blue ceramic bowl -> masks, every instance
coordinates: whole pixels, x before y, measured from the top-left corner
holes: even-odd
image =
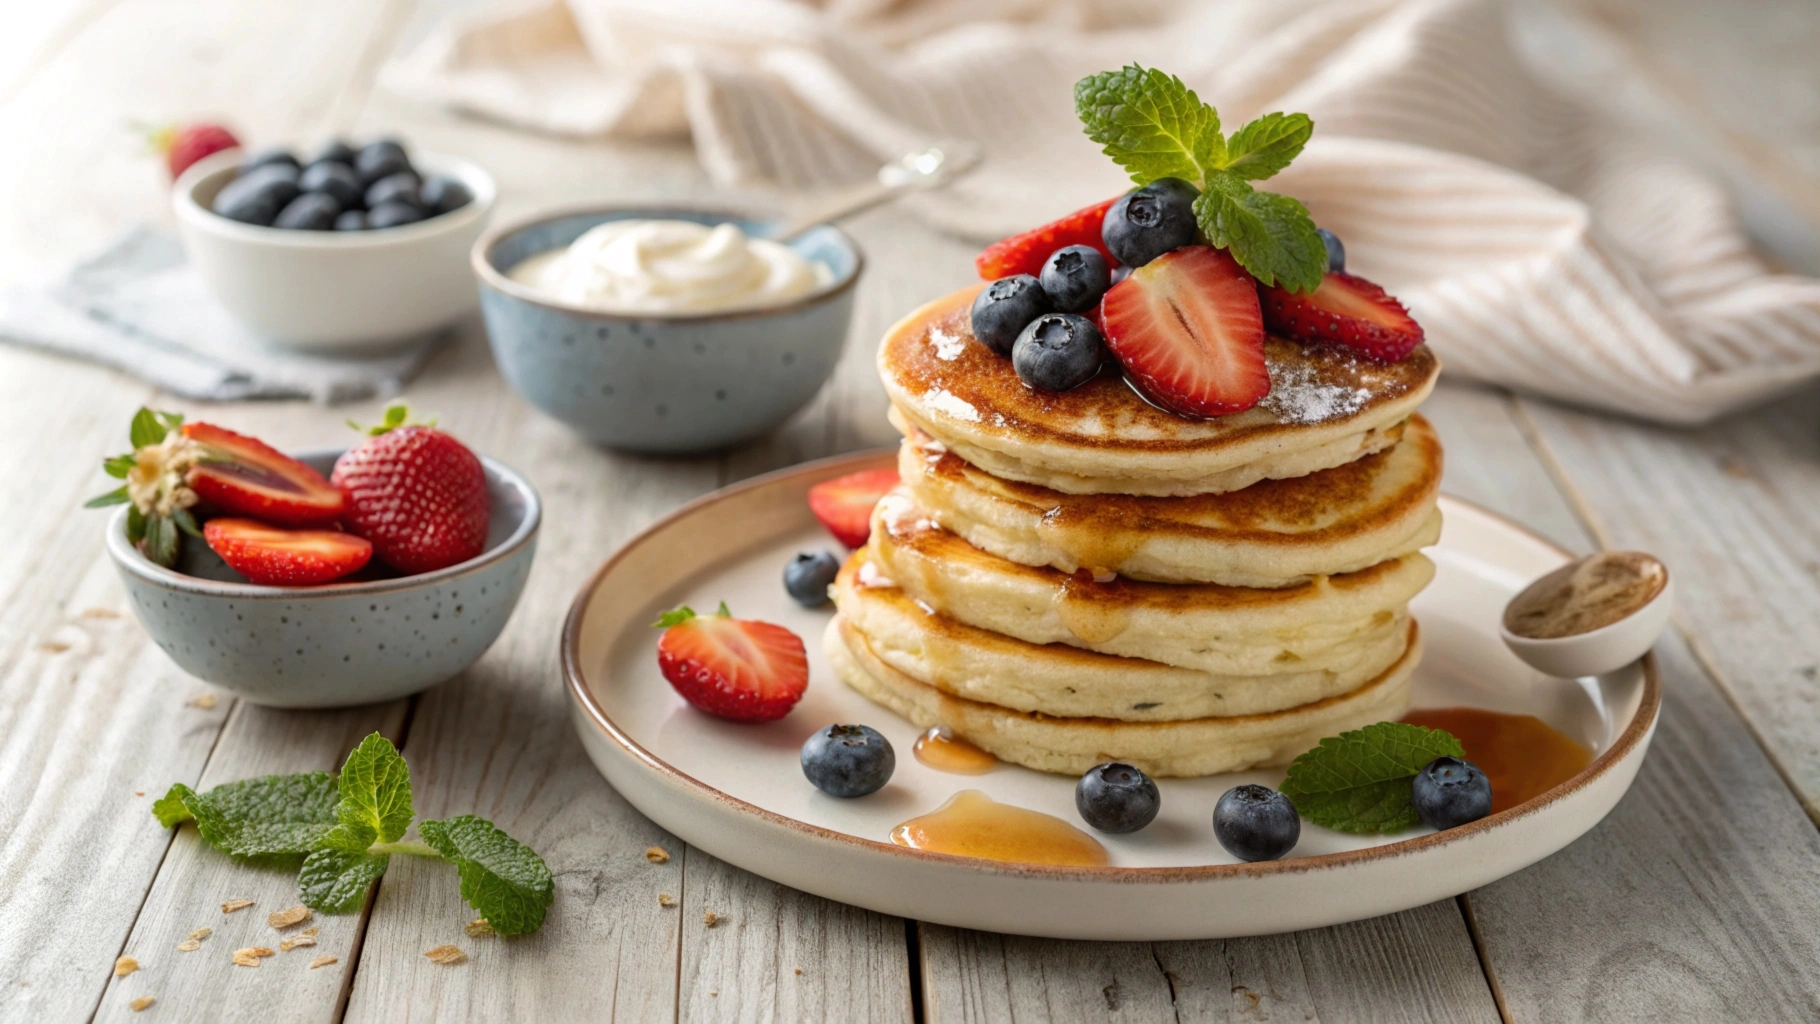
[[[199,540],[185,537],[176,572],[152,563],[125,539],[125,506],[110,518],[106,543],[140,624],[184,671],[259,705],[293,708],[328,708],[379,702],[414,693],[459,674],[477,660],[499,636],[517,603],[533,561],[541,515],[540,500],[528,481],[499,463],[483,458],[491,501],[489,533],[484,553],[466,562],[430,573],[384,578],[376,562],[349,582],[292,588],[253,585],[232,571]],[[341,450],[317,450],[295,456],[326,474]]]
[[[812,294],[778,307],[718,313],[675,315],[618,315],[561,305],[506,275],[526,257],[566,247],[589,229],[607,221],[634,218],[687,220],[705,224],[735,223],[753,235],[763,234],[763,223],[721,213],[661,208],[623,208],[550,214],[494,231],[477,241],[472,256],[491,348],[503,376],[521,396],[597,444],[656,455],[711,451],[767,433],[808,402],[829,378],[844,346],[863,257],[850,237],[832,225],[815,228],[790,243],[798,252],[831,268],[832,281]]]

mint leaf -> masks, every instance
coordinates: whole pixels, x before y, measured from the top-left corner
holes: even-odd
[[[348,755],[340,774],[336,824],[322,839],[324,847],[350,854],[362,854],[375,842],[395,842],[409,828],[413,815],[408,767],[391,742],[376,732],[368,736]]]
[[[323,913],[348,913],[358,910],[371,883],[383,875],[389,863],[388,855],[330,849],[319,849],[309,854],[299,873],[300,896],[305,905]]]
[[[1297,291],[1311,291],[1320,285],[1326,269],[1326,250],[1303,204],[1289,197],[1255,190],[1248,182],[1228,170],[1209,174],[1206,188],[1193,204],[1200,228],[1213,246],[1229,249],[1236,260],[1264,286],[1279,285]]]
[[[1141,186],[1164,176],[1196,181],[1226,163],[1226,146],[1217,112],[1174,76],[1133,64],[1117,71],[1104,72],[1081,79],[1075,86],[1076,111],[1087,134]]]
[[[1280,789],[1293,803],[1302,817],[1315,824],[1352,834],[1395,833],[1421,824],[1410,799],[1411,779],[1438,756],[1465,756],[1459,741],[1447,732],[1404,723],[1382,722],[1326,739],[1294,760]]]
[[[418,830],[424,841],[459,869],[461,896],[502,935],[531,932],[541,926],[546,910],[553,898],[553,878],[546,864],[536,853],[485,820],[469,814],[440,821],[423,821]]]
[[[288,775],[273,775],[224,784],[200,794],[185,784],[175,784],[151,809],[165,828],[193,819],[202,838],[211,846],[234,857],[299,856],[306,854],[336,821],[337,786],[334,776],[323,772]]]
[[[1268,178],[1284,168],[1299,154],[1312,134],[1313,122],[1306,114],[1274,112],[1256,119],[1235,132],[1226,142],[1226,161],[1222,168],[1245,179],[1256,180]]]

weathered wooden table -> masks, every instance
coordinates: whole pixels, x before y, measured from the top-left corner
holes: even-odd
[[[594,450],[513,396],[496,376],[476,325],[435,360],[409,395],[467,441],[528,473],[548,504],[541,550],[526,596],[502,641],[470,672],[413,700],[334,713],[274,712],[220,698],[176,669],[135,625],[102,547],[102,514],[79,512],[137,405],[188,408],[121,373],[0,346],[0,1020],[128,1019],[131,999],[154,995],[153,1016],[174,1020],[904,1020],[1747,1021],[1820,1018],[1820,843],[1810,818],[1820,773],[1820,405],[1813,390],[1706,430],[1666,431],[1462,386],[1444,386],[1426,409],[1448,443],[1447,487],[1578,549],[1622,545],[1660,552],[1681,579],[1678,631],[1659,647],[1667,694],[1660,730],[1635,788],[1605,823],[1555,858],[1459,899],[1344,927],[1255,939],[1147,944],[1074,943],[980,934],[892,919],[787,890],[689,849],[634,813],[592,770],[571,730],[555,661],[558,622],[587,571],[658,514],[711,488],[791,462],[891,441],[869,355],[882,328],[908,308],[969,279],[971,249],[888,209],[852,225],[870,258],[847,358],[823,395],[776,436],[715,458],[656,462]],[[401,131],[420,146],[476,158],[500,178],[502,218],[559,201],[705,195],[709,189],[682,147],[621,148],[537,138],[372,96],[377,64],[436,16],[406,0],[86,0],[17,10],[0,45],[0,281],[44,273],[98,246],[133,220],[165,218],[161,171],[123,130],[125,120],[219,111],[257,140],[314,142],[332,131]],[[292,875],[240,866],[152,820],[150,801],[174,780],[205,786],[258,773],[332,768],[362,734],[376,729],[397,741],[413,765],[420,814],[479,812],[543,852],[557,876],[558,898],[541,933],[511,940],[462,936],[468,914],[440,864],[395,863],[363,915],[325,918],[318,946],[247,970],[228,963],[233,946],[270,940],[263,913],[296,903]],[[205,410],[281,445],[319,445],[376,408],[327,409],[287,402]],[[452,940],[472,959],[446,968],[420,954]],[[218,935],[195,954],[174,947],[203,924]],[[216,905],[229,897],[258,900],[255,912],[225,918]],[[121,980],[110,969],[123,952],[143,966]],[[336,965],[307,971],[313,953],[338,955]],[[643,855],[655,843],[674,855],[660,866]],[[658,891],[680,892],[680,908],[660,907]]]

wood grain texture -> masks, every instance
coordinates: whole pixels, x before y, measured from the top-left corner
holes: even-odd
[[[904,921],[805,894],[759,877],[691,848],[688,852],[680,919],[682,932],[678,1020],[688,1022],[908,1022],[913,1018]]]
[[[178,830],[122,951],[138,960],[141,970],[124,978],[110,978],[96,1019],[117,1022],[137,1018],[127,1003],[145,994],[158,998],[162,1012],[192,1022],[237,1021],[259,1024],[333,1020],[355,966],[364,915],[314,915],[307,923],[279,931],[268,926],[268,914],[299,905],[296,864],[263,866],[238,861],[205,846],[192,824]],[[204,788],[265,774],[338,770],[347,752],[375,730],[397,741],[408,703],[397,701],[364,708],[323,712],[279,711],[237,703],[197,786]],[[312,926],[318,928],[317,945],[295,948],[250,969],[232,964],[233,950],[254,946],[279,949],[281,940]],[[214,931],[196,951],[184,952],[175,948],[200,926]],[[228,914],[219,908],[228,899],[253,899],[256,905]],[[311,971],[309,961],[320,953],[339,957],[339,963]],[[149,801],[163,793],[147,792],[145,817],[150,820]]]
[[[1256,938],[1158,943],[1063,942],[923,925],[921,929],[925,1018],[931,1024],[994,1022],[1206,1022],[1276,1020],[1352,1022],[1497,1022],[1500,1018],[1454,901],[1445,901],[1398,914],[1338,927]]]

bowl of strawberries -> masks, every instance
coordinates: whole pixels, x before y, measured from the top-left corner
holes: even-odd
[[[518,601],[534,556],[542,509],[535,489],[519,473],[477,454],[434,424],[410,423],[404,405],[393,405],[356,446],[287,453],[225,427],[141,408],[132,421],[130,452],[105,460],[104,469],[123,483],[88,504],[120,507],[108,524],[107,545],[140,624],[183,670],[257,704],[282,707],[341,707],[394,699],[454,677],[476,661],[500,634]]]

